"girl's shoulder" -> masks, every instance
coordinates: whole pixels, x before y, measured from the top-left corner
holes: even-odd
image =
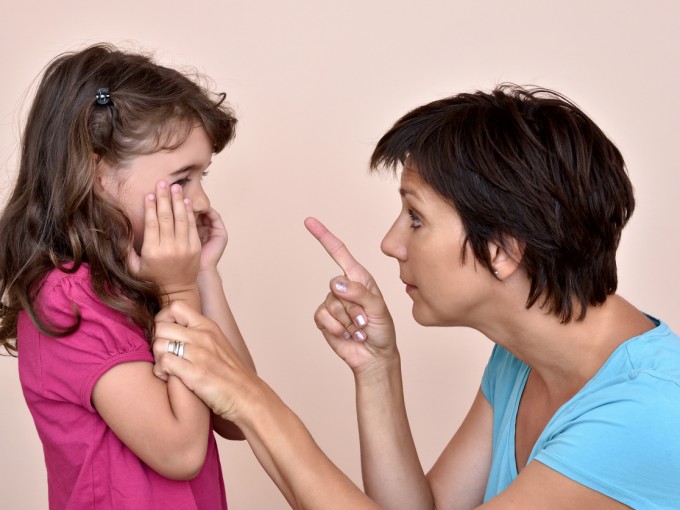
[[[55,297],[55,293],[60,294],[66,294],[73,298],[77,297],[79,293],[84,297],[91,298],[95,296],[92,286],[89,264],[85,263],[81,263],[77,269],[72,270],[73,264],[68,262],[64,267],[65,270],[58,268],[53,269],[46,274],[40,282],[37,294],[40,301],[49,300]]]

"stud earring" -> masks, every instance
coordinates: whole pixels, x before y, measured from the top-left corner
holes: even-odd
[[[499,279],[499,272],[498,270],[494,270],[493,273],[496,278]]]

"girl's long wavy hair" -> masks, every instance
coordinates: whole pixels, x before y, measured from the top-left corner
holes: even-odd
[[[17,354],[17,323],[20,312],[25,310],[40,332],[50,336],[67,336],[79,327],[79,315],[76,309],[73,326],[59,328],[44,321],[35,302],[41,280],[53,269],[74,273],[83,262],[89,264],[93,290],[103,302],[128,316],[143,328],[150,339],[153,333],[154,317],[159,308],[161,290],[152,282],[142,281],[131,274],[126,261],[132,238],[131,223],[121,208],[95,192],[97,164],[102,160],[114,167],[123,165],[135,156],[177,147],[185,140],[193,126],[202,125],[211,140],[215,154],[220,152],[234,136],[236,119],[224,101],[225,94],[212,94],[201,82],[200,75],[191,80],[186,74],[155,64],[149,56],[121,51],[110,45],[98,44],[77,52],[60,55],[46,67],[22,135],[18,178],[0,219],[0,344],[11,354]],[[99,105],[94,95],[102,87],[109,88],[109,104]]]

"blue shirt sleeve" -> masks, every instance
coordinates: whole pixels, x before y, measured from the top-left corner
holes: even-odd
[[[543,435],[545,440],[535,457],[541,463],[582,484],[637,509],[680,508],[680,387],[676,381],[659,378],[658,374],[643,372],[633,373],[628,377],[621,377],[619,384],[611,384],[592,392],[562,409],[552,419]]]

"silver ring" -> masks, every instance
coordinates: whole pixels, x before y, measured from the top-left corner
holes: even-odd
[[[176,341],[170,341],[168,344],[167,351],[181,358],[184,358],[185,343]]]

